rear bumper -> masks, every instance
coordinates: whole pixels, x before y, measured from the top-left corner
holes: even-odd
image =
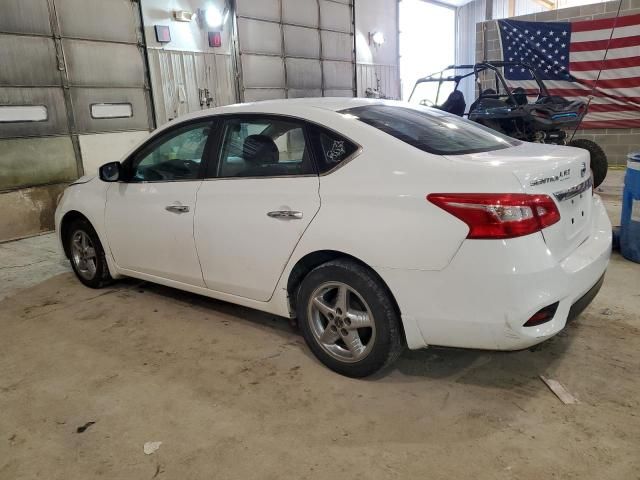
[[[604,282],[605,275],[603,274],[595,285],[584,295],[573,304],[570,309],[568,315],[567,319],[567,323],[568,323],[577,318],[588,306],[593,300],[596,296],[600,290]]]
[[[562,261],[557,261],[549,251],[541,234],[501,241],[467,240],[447,267],[440,271],[377,269],[392,291],[399,305],[409,347],[414,349],[432,345],[502,350],[517,350],[539,343],[554,335],[564,328],[569,317],[578,315],[597,294],[609,261],[611,249],[611,224],[599,197],[594,196],[591,231],[588,239]],[[552,320],[534,327],[522,326],[537,311],[556,302],[558,307]]]

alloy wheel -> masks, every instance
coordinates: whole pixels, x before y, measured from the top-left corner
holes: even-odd
[[[312,333],[315,339],[322,348],[334,358],[342,362],[353,363],[362,360],[369,354],[373,347],[376,335],[375,323],[371,310],[360,294],[347,284],[340,282],[329,282],[321,285],[310,296],[308,307],[308,316]]]
[[[88,234],[82,230],[76,230],[71,237],[71,244],[72,260],[78,274],[87,280],[92,280],[96,274],[97,268],[97,260],[96,251],[92,241]]]

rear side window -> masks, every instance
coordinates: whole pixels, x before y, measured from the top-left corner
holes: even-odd
[[[319,173],[325,173],[335,168],[352,157],[359,147],[357,145],[336,133],[317,126],[310,127],[310,136],[314,144],[315,155]]]
[[[371,105],[344,110],[340,113],[355,115],[360,121],[368,124],[425,152],[442,155],[452,155],[482,152],[503,149],[520,144],[520,142],[481,125],[437,110],[420,107],[404,107],[388,105]]]
[[[253,119],[233,118],[225,121],[218,170],[208,176],[221,178],[244,177],[267,177],[304,175],[315,174],[312,161],[308,152],[302,123],[274,118],[257,118]]]

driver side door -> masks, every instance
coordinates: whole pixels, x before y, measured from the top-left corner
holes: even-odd
[[[195,286],[205,286],[195,247],[193,227],[196,193],[202,181],[202,168],[209,153],[214,122],[209,119],[180,125],[160,134],[131,155],[123,164],[123,181],[111,185],[108,191],[105,209],[105,224],[111,252],[118,266],[132,276],[140,273]]]

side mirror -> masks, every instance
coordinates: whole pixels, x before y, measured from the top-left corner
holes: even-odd
[[[111,162],[101,166],[99,169],[99,176],[102,181],[107,182],[116,182],[120,180],[121,176],[121,162]]]

